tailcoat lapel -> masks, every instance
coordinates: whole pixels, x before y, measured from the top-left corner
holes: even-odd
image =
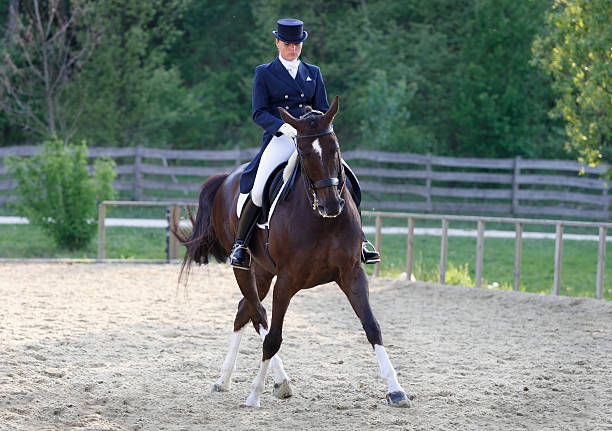
[[[271,72],[280,80],[286,84],[300,91],[301,93],[301,88],[298,84],[295,79],[293,79],[285,67],[283,66],[278,57],[271,63]],[[298,69],[298,74],[302,67],[301,63]]]

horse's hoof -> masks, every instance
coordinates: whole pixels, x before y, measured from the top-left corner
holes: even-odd
[[[260,406],[260,400],[258,395],[255,395],[251,393],[247,399],[245,403],[245,406],[250,407],[255,407],[259,408]]]
[[[219,392],[225,392],[229,391],[229,388],[227,386],[217,383],[215,383],[212,388],[211,391],[212,393]]]
[[[289,380],[284,380],[283,382],[274,384],[273,395],[278,398],[281,399],[286,399],[292,397],[292,390],[290,385]]]
[[[407,397],[405,393],[400,391],[393,392],[387,393],[386,398],[388,404],[393,407],[410,407],[410,402]]]

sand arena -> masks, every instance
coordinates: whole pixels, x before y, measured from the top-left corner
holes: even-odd
[[[231,393],[210,393],[229,345],[234,314],[240,295],[229,267],[218,265],[194,269],[187,289],[177,285],[179,265],[2,264],[0,268],[0,430],[179,430],[326,429],[430,430],[475,429],[590,430],[612,429],[612,304],[591,299],[546,296],[380,279],[370,281],[370,300],[381,327],[387,351],[414,406],[408,409],[391,409],[384,403],[386,384],[379,378],[377,360],[346,298],[334,284],[300,292],[291,303],[285,321],[281,355],[295,395],[286,401],[273,398],[270,375],[260,409],[242,407],[261,359],[261,342],[253,329],[248,329],[241,346]],[[270,319],[271,300],[264,301]]]

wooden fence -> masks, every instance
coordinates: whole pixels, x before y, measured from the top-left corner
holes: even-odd
[[[440,284],[446,284],[446,273],[448,257],[448,230],[450,221],[477,222],[477,232],[475,272],[475,287],[479,288],[483,286],[485,223],[503,224],[513,224],[515,228],[515,245],[513,279],[513,290],[519,291],[520,285],[523,236],[524,225],[556,226],[554,257],[554,270],[551,290],[554,295],[560,295],[561,288],[563,236],[564,227],[597,228],[599,232],[598,253],[597,252],[595,297],[603,300],[606,252],[607,231],[612,228],[612,223],[516,218],[464,216],[363,211],[363,215],[376,218],[376,248],[382,251],[384,247],[382,241],[382,218],[405,219],[408,225],[406,256],[406,274],[410,276],[413,272],[414,248],[414,228],[416,219],[440,220],[442,226],[440,252],[439,279]],[[180,222],[181,208],[178,203],[170,203],[131,201],[105,201],[99,204],[98,223],[98,248],[97,261],[107,262],[105,250],[105,233],[106,207],[111,206],[166,206],[168,226],[176,226]],[[167,227],[166,231],[167,253],[167,261],[171,262],[179,259],[181,247],[175,235]],[[374,278],[380,275],[380,262],[374,266]],[[197,208],[198,203],[192,202],[192,206]]]
[[[498,214],[519,216],[534,215],[540,216],[549,215],[573,218],[608,220],[612,218],[610,186],[602,177],[608,166],[586,167],[574,161],[514,158],[510,159],[462,158],[374,151],[354,150],[343,152],[343,156],[359,177],[363,193],[362,209],[443,213]],[[115,185],[125,199],[171,201],[193,201],[204,178],[219,172],[229,171],[256,155],[258,148],[208,151],[188,150],[166,150],[138,146],[125,148],[90,148],[90,157],[109,156],[117,161],[118,176]],[[40,150],[34,146],[0,147],[0,204],[13,198],[11,191],[13,184],[8,175],[8,169],[1,161],[6,155],[31,156]]]

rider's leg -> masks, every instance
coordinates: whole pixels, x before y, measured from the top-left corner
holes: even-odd
[[[230,254],[230,265],[235,268],[248,270],[250,267],[250,256],[248,248],[248,240],[252,229],[260,213],[260,207],[256,206],[250,197],[249,197],[243,207],[240,218],[237,225],[235,235],[235,243]]]
[[[361,209],[360,205],[361,201],[361,193],[359,183],[354,173],[345,161],[343,161],[348,179],[347,184],[352,197],[358,209],[361,219]],[[374,247],[367,239],[362,229],[362,247],[361,258],[364,263],[369,264],[373,264],[381,261],[379,252]],[[371,250],[367,249],[370,245]]]
[[[273,137],[263,153],[261,159],[251,193],[251,197],[244,206],[236,229],[235,242],[230,255],[230,262],[231,266],[241,269],[250,269],[250,254],[248,248],[250,236],[249,234],[257,219],[262,205],[264,188],[269,176],[276,167],[289,159],[295,148],[293,141],[284,135],[278,137]]]

